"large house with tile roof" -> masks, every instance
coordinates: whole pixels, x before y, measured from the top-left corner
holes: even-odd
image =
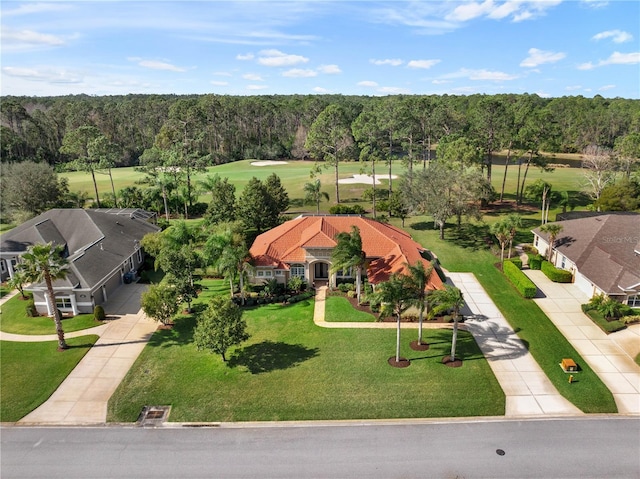
[[[51,242],[56,245],[62,245],[69,264],[67,279],[55,281],[53,285],[58,309],[68,314],[90,313],[96,305],[106,303],[113,292],[135,275],[144,260],[144,254],[140,246],[141,239],[148,233],[159,231],[158,227],[148,221],[153,217],[139,210],[115,210],[52,209],[22,224],[0,236],[0,270],[3,281],[12,276],[20,257],[31,245]],[[33,292],[36,309],[43,314],[52,314],[44,296],[46,288],[44,284],[33,284],[24,289]]]
[[[552,261],[556,267],[570,271],[574,274],[574,283],[590,297],[599,294],[605,294],[633,307],[640,307],[640,214],[634,213],[592,214],[581,218],[570,219],[557,222],[563,227],[555,242],[552,253]],[[534,236],[534,245],[542,255],[547,255],[549,246],[549,236],[538,228],[533,230]]]
[[[334,237],[341,232],[350,232],[353,226],[358,226],[362,240],[362,247],[367,259],[366,275],[369,282],[374,285],[388,280],[392,273],[407,273],[407,264],[424,263],[425,267],[430,266],[430,261],[423,256],[426,252],[425,248],[413,240],[408,233],[394,226],[359,216],[339,215],[302,215],[257,236],[250,250],[255,266],[251,279],[255,284],[274,279],[281,283],[285,283],[292,277],[297,276],[302,278],[310,284],[326,283],[334,287],[338,282],[353,280],[353,271],[341,271],[331,274],[331,257],[333,249],[337,243]],[[443,284],[436,271],[432,272],[427,289],[441,289]]]

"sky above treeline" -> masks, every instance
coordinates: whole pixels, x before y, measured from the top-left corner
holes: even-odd
[[[467,94],[529,93],[551,98],[571,95],[640,98],[640,4],[637,0],[433,1],[203,1],[36,1],[16,2],[3,0],[0,4],[1,32],[1,95],[51,96],[73,94],[104,95],[130,94],[214,94],[239,95],[309,94],[380,95],[401,94]]]

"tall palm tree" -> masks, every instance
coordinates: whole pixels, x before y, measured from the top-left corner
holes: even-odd
[[[52,312],[58,338],[58,350],[63,350],[68,349],[65,339],[62,325],[60,312],[56,306],[55,298],[53,288],[53,282],[60,279],[65,279],[68,273],[68,261],[63,255],[63,245],[54,246],[52,242],[46,244],[36,244],[28,248],[27,252],[22,257],[22,262],[20,266],[25,273],[28,280],[34,283],[40,283],[44,281],[46,285],[47,291],[45,295],[50,311]]]
[[[401,362],[400,353],[401,315],[413,304],[415,304],[415,290],[412,278],[402,274],[392,274],[388,281],[378,284],[375,296],[381,305],[381,312],[383,316],[394,315],[397,321],[396,353],[395,358],[396,363]]]
[[[541,226],[540,229],[541,232],[547,233],[549,241],[548,251],[547,257],[548,255],[548,261],[551,262],[552,258],[554,244],[556,239],[559,234],[563,229],[562,225],[555,223],[548,223]]]
[[[331,272],[334,273],[339,270],[343,269],[355,268],[356,274],[356,287],[358,304],[361,299],[361,278],[363,269],[366,263],[366,254],[362,249],[362,241],[359,228],[356,226],[352,226],[351,232],[342,232],[337,234],[335,238],[337,243],[332,253],[332,265]]]
[[[450,360],[454,362],[456,355],[455,357],[457,338],[459,314],[461,309],[464,305],[464,301],[463,294],[460,289],[456,287],[446,286],[444,290],[435,290],[430,296],[432,303],[436,305],[432,311],[436,314],[451,310],[453,314],[454,324]]]
[[[501,263],[505,262],[504,261],[504,250],[508,241],[509,241],[510,227],[506,219],[503,219],[491,225],[491,231],[498,240],[501,248]]]
[[[426,269],[422,261],[419,261],[412,265],[407,264],[412,285],[412,289],[415,293],[414,303],[419,308],[419,322],[418,345],[422,345],[423,333],[423,322],[427,296],[427,289],[428,281],[433,271],[433,265],[429,265]]]
[[[206,255],[208,262],[216,267],[218,271],[224,275],[229,280],[230,288],[230,296],[233,297],[234,291],[234,283],[237,277],[243,302],[244,304],[244,282],[250,267],[250,261],[251,257],[248,249],[244,241],[239,234],[235,234],[230,229],[224,232],[210,237],[205,246]]]
[[[313,202],[316,206],[316,213],[319,214],[320,212],[320,203],[323,198],[328,201],[329,197],[328,193],[321,191],[321,183],[319,179],[316,179],[315,181],[304,184],[303,190],[305,193],[305,201],[310,203]]]
[[[517,233],[517,229],[522,226],[522,217],[517,214],[509,214],[506,220],[509,230],[508,236],[509,244],[508,258],[511,258],[511,256],[513,241]]]

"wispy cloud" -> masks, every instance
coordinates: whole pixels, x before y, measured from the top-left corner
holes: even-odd
[[[399,59],[370,59],[369,62],[375,65],[381,66],[382,65],[398,66],[403,64],[403,60]]]
[[[342,70],[338,67],[340,66],[333,64],[329,64],[331,65],[320,65],[317,70],[321,73],[328,74],[338,74],[342,73]]]
[[[140,66],[148,69],[164,71],[183,72],[187,71],[187,69],[183,67],[179,67],[173,64],[164,61],[152,60],[148,60],[137,57],[129,57],[128,60],[135,63]]]
[[[263,66],[276,67],[290,66],[302,63],[306,63],[310,60],[302,55],[287,54],[275,49],[270,49],[261,51],[257,61]]]
[[[609,85],[604,85],[601,87],[597,89],[600,91],[606,91],[611,90],[616,88],[616,85],[612,84],[607,84]]]
[[[605,60],[601,60],[596,64],[590,62],[584,63],[578,66],[578,70],[589,70],[600,67],[610,65],[627,65],[636,64],[640,63],[640,52],[625,53],[613,52],[610,57]]]
[[[331,91],[323,87],[314,87],[313,89],[314,93],[321,94],[331,93],[329,92]]]
[[[237,60],[246,61],[251,60],[254,58],[254,54],[250,53],[246,53],[248,54],[238,54],[236,57]]]
[[[251,84],[246,86],[246,89],[254,91],[266,89],[269,88],[265,85],[261,85]]]
[[[317,71],[309,69],[293,69],[285,71],[281,75],[285,77],[296,78],[303,78],[314,77],[318,75]]]
[[[469,69],[463,68],[455,72],[443,75],[438,78],[440,80],[445,79],[443,80],[465,78],[476,81],[482,80],[499,81],[508,81],[517,79],[520,76],[498,71],[493,71],[485,69]]]
[[[374,81],[364,80],[366,81],[361,81],[357,83],[357,86],[370,87],[377,87],[378,85],[378,83]]]
[[[59,3],[24,3],[13,9],[3,9],[2,14],[3,17],[12,16],[27,15],[52,12],[69,10],[71,6],[67,4]]]
[[[504,18],[510,18],[514,22],[518,22],[539,17],[545,14],[548,9],[552,8],[561,3],[562,0],[540,0],[510,1],[499,3],[492,0],[486,0],[482,2],[473,1],[459,4],[449,13],[445,17],[445,19],[456,22],[466,22],[479,17],[486,17],[491,19],[500,20]]]
[[[70,39],[79,37],[77,35],[67,36],[63,36],[39,32],[27,29],[21,30],[16,30],[11,28],[3,27],[1,33],[2,47],[4,51],[19,52],[39,49],[44,48],[58,47],[66,45]]]
[[[228,82],[222,81],[217,81],[213,80],[209,82],[211,83],[210,84],[214,86],[228,86],[229,84]]]
[[[411,68],[420,69],[428,69],[437,64],[442,60],[436,59],[430,59],[428,60],[412,60],[408,62],[407,67]]]
[[[253,81],[264,81],[264,80],[260,75],[252,73],[248,73],[243,75],[242,74],[242,78],[246,80]]]
[[[25,68],[8,66],[1,69],[8,76],[20,78],[24,80],[33,81],[53,83],[63,83],[67,84],[72,83],[81,83],[83,80],[82,75],[77,72],[60,68],[47,67],[39,68]]]
[[[592,39],[597,41],[609,38],[611,38],[614,43],[622,43],[627,42],[633,40],[633,35],[625,31],[618,30],[612,30],[601,32],[593,36]]]
[[[523,60],[520,64],[520,66],[530,68],[534,68],[542,64],[550,63],[554,63],[565,58],[567,54],[560,52],[556,52],[546,51],[540,50],[536,48],[532,48],[528,50],[529,56]]]

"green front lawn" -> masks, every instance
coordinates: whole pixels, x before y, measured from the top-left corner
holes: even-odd
[[[52,319],[44,316],[34,317],[29,317],[25,314],[28,301],[22,299],[19,293],[0,307],[0,330],[4,332],[16,334],[39,335],[52,334],[56,334],[55,325]],[[86,329],[103,324],[94,320],[93,314],[81,314],[71,318],[65,318],[62,322],[65,333]]]
[[[14,422],[22,418],[48,399],[98,339],[95,334],[66,340],[71,349],[61,352],[57,352],[57,341],[39,342],[20,342],[0,341],[0,360],[2,367],[0,378],[0,422]]]
[[[493,264],[499,261],[487,248],[486,238],[490,238],[487,225],[479,224],[466,224],[459,230],[450,224],[445,231],[445,240],[439,240],[437,231],[433,230],[433,222],[426,218],[411,218],[407,223],[407,229],[417,241],[435,253],[444,267],[451,271],[474,273],[479,281],[510,324],[527,346],[531,354],[554,385],[562,395],[583,411],[589,413],[605,413],[618,412],[611,393],[595,373],[580,356],[570,343],[540,309],[534,301],[522,298],[498,269]],[[576,378],[578,382],[568,383],[567,376],[559,366],[562,358],[571,357],[580,365],[582,370]]]
[[[327,295],[325,305],[325,320],[328,322],[375,322],[377,318],[373,315],[363,311],[355,310],[347,298],[340,296]]]
[[[407,369],[392,368],[386,361],[395,354],[395,330],[349,329],[326,329],[315,326],[312,320],[314,301],[305,301],[288,306],[272,304],[245,310],[251,339],[228,352],[226,365],[218,355],[197,351],[191,341],[195,320],[187,316],[178,319],[173,330],[156,332],[109,402],[108,421],[134,422],[144,405],[172,405],[171,421],[247,421],[479,416],[504,414],[505,400],[503,392],[471,335],[461,331],[458,345],[459,353],[465,360],[462,368],[448,368],[439,361],[450,352],[451,330],[429,330],[424,334],[433,347],[426,352],[414,352],[408,346],[416,331],[403,331],[402,354],[413,361]]]

